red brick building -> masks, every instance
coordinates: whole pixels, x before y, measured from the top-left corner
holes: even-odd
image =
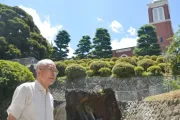
[[[131,56],[129,57],[133,56],[133,53],[134,47],[128,47],[130,48],[125,48],[121,49],[113,50],[113,57],[124,57]]]
[[[160,44],[162,52],[164,53],[166,49],[167,45],[168,47],[169,45],[172,40],[170,39],[173,35],[173,31],[170,16],[170,12],[169,7],[168,0],[153,0],[153,2],[149,4],[148,5],[148,11],[149,19],[149,23],[155,26],[158,38],[158,43]],[[130,47],[132,48],[127,48],[115,50],[113,50],[113,55],[114,57],[129,56],[133,56],[133,51],[134,47]]]
[[[170,46],[169,45],[172,40],[170,39],[173,35],[172,25],[171,23],[170,12],[169,7],[168,0],[154,0],[153,3],[149,4],[148,5],[149,21],[150,24],[153,24],[156,28],[156,30],[158,38],[158,43],[160,44],[162,52],[164,52],[166,50],[166,46]]]

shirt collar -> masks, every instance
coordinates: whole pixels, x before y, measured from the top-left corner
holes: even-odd
[[[37,90],[44,91],[46,92],[46,90],[41,84],[38,80],[35,80],[35,88],[36,86]],[[49,89],[47,89],[47,92],[49,92]]]

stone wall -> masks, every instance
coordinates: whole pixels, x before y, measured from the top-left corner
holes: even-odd
[[[180,100],[170,100],[168,101],[145,101],[127,102],[117,102],[119,103],[119,107],[123,112],[123,120],[179,120],[180,118]]]

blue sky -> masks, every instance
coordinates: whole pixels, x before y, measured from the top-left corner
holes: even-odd
[[[63,29],[68,31],[71,36],[71,40],[69,49],[70,49],[69,57],[73,55],[72,54],[77,47],[77,45],[82,36],[88,35],[93,39],[96,29],[97,28],[102,27],[108,29],[111,36],[112,45],[113,49],[116,49],[133,46],[136,44],[136,31],[143,25],[148,23],[148,9],[147,5],[153,1],[151,0],[0,0],[1,3],[12,6],[19,6],[33,16],[34,21],[39,28],[43,36],[47,38],[49,41],[53,40],[58,31]],[[178,14],[180,11],[180,0],[169,0],[171,18],[174,31],[178,30],[178,25],[180,25],[180,18]]]

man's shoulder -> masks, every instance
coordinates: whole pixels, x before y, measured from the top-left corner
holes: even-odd
[[[28,90],[34,88],[34,86],[35,82],[26,82],[21,84],[16,88],[23,90]]]

